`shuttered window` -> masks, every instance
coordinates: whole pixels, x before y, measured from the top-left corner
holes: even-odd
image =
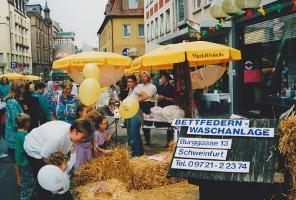
[[[244,31],[245,35],[245,44],[263,43],[266,42],[278,41],[285,37],[286,39],[295,38],[296,38],[296,13],[293,13],[293,14],[277,18],[252,25],[246,26]]]

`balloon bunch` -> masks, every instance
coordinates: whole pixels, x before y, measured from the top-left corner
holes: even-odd
[[[96,64],[86,64],[83,69],[82,73],[85,78],[81,83],[80,86],[79,90],[79,94],[78,96],[80,100],[84,105],[88,106],[93,104],[99,99],[101,92],[99,80],[100,76],[100,71]]]

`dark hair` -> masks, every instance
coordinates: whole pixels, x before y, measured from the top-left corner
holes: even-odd
[[[137,82],[137,80],[136,76],[132,74],[132,75],[127,76],[127,80],[130,79],[134,81],[135,82]]]
[[[94,131],[93,128],[91,121],[86,119],[78,119],[74,121],[71,126],[70,129],[72,132],[75,129],[79,132],[83,133],[86,137],[90,136],[93,132]]]
[[[50,155],[48,158],[50,164],[57,166],[61,166],[64,162],[68,162],[68,157],[66,155],[59,151],[57,151],[51,154]]]
[[[164,76],[167,80],[170,80],[171,79],[170,75],[166,72],[160,72],[160,77]]]
[[[28,128],[27,126],[31,125],[30,124],[30,116],[28,114],[23,113],[19,114],[17,117],[16,115],[16,120],[17,128],[22,129]]]
[[[7,79],[7,83],[5,84],[9,84],[9,80],[8,77],[4,76],[1,78],[0,84],[3,85],[4,83],[4,81],[2,80]]]
[[[88,106],[83,105],[85,104],[79,103],[81,104],[78,104],[76,111],[76,118],[79,119],[80,117],[80,112],[81,112]]]
[[[35,90],[42,89],[46,87],[46,85],[42,82],[36,82],[34,86],[35,88]]]
[[[106,117],[104,116],[98,116],[93,119],[94,124],[94,128],[97,129],[101,126],[100,125],[105,118],[106,120]]]

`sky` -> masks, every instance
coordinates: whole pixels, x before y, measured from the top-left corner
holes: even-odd
[[[94,47],[98,47],[98,41],[97,32],[104,19],[105,6],[108,0],[47,0],[48,5],[51,11],[51,18],[59,23],[61,27],[64,31],[74,31],[76,35],[76,43],[80,48],[84,43]],[[41,4],[44,8],[45,0],[30,0],[28,4]]]

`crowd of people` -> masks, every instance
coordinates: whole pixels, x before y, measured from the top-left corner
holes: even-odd
[[[20,187],[20,199],[72,199],[71,194],[64,188],[57,191],[49,191],[44,189],[38,182],[38,173],[44,166],[51,165],[58,166],[64,173],[70,173],[71,169],[79,167],[81,164],[101,154],[109,154],[113,151],[106,148],[112,137],[107,135],[108,119],[98,112],[95,105],[88,106],[82,105],[77,97],[77,92],[73,91],[73,83],[68,80],[64,81],[60,84],[50,81],[45,84],[44,82],[33,82],[14,81],[10,82],[6,77],[2,77],[0,85],[0,91],[1,101],[6,103],[1,112],[1,137],[4,138],[7,148],[8,155],[14,164],[14,169],[16,180],[16,185]],[[158,106],[164,107],[175,103],[175,95],[174,88],[170,83],[170,76],[165,73],[161,73],[161,85],[157,88],[151,81],[151,75],[147,72],[140,73],[140,85],[135,75],[131,75],[127,77],[127,87],[121,93],[120,100],[132,95],[137,98],[140,104],[140,109],[137,115],[127,120],[127,124],[128,142],[131,147],[132,156],[140,156],[144,154],[144,149],[140,133],[142,122],[143,124],[143,114],[150,114],[150,109],[155,106],[157,101]],[[150,133],[150,129],[143,128],[143,131],[147,145],[151,144]],[[173,134],[172,130],[168,130],[167,134],[168,142],[173,139]],[[7,155],[0,151],[0,159]],[[66,156],[64,160],[61,155]]]

